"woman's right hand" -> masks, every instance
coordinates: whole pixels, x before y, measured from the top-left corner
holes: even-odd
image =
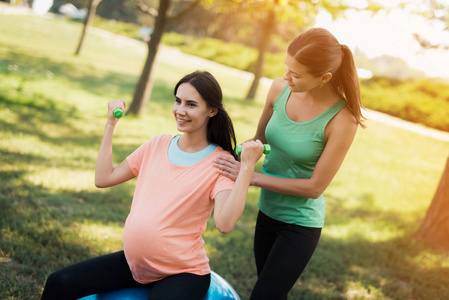
[[[108,118],[107,122],[112,125],[114,125],[120,120],[113,115],[113,111],[118,108],[122,109],[124,111],[126,107],[126,102],[120,99],[119,100],[109,101],[108,104]]]
[[[241,160],[241,164],[247,166],[252,169],[254,169],[255,165],[262,155],[264,150],[264,146],[261,141],[257,139],[257,140],[253,141],[251,140],[247,141],[242,144],[242,151],[240,159]]]

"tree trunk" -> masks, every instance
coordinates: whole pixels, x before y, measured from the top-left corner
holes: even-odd
[[[417,239],[422,241],[429,246],[433,248],[445,251],[449,251],[449,158],[448,158],[442,177],[436,192],[424,219],[415,235]]]
[[[153,81],[152,71],[156,61],[157,53],[162,36],[165,31],[166,26],[168,22],[168,14],[170,6],[170,0],[161,0],[159,5],[158,14],[156,18],[154,31],[150,39],[147,44],[148,46],[148,55],[142,72],[134,93],[133,99],[129,108],[126,114],[139,115],[144,109],[146,102],[150,99]]]
[[[275,26],[276,19],[276,15],[274,10],[275,8],[269,9],[268,15],[266,19],[263,23],[262,31],[258,47],[258,58],[256,62],[255,70],[254,74],[254,78],[250,88],[247,94],[246,99],[249,101],[253,101],[255,97],[259,82],[263,75],[264,59],[265,53],[269,43],[271,35]]]
[[[102,0],[89,0],[88,7],[88,13],[84,21],[84,24],[83,29],[77,49],[75,53],[75,55],[80,55],[84,45],[85,38],[87,34],[88,29],[92,22],[94,18],[96,13],[96,9]]]

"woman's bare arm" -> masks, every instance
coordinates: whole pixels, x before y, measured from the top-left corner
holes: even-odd
[[[125,101],[119,100],[109,102],[108,107],[108,119],[106,124],[103,138],[100,147],[95,170],[95,185],[100,188],[110,187],[119,184],[135,177],[132,173],[126,159],[116,167],[113,166],[112,149],[112,140],[113,132],[118,121],[118,119],[113,116],[113,110],[118,107],[125,109]]]

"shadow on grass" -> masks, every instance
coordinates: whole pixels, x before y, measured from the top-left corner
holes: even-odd
[[[22,83],[16,88],[20,91],[24,82],[54,76],[67,80],[72,87],[81,89],[102,97],[109,96],[114,99],[119,95],[129,95],[131,99],[135,88],[138,82],[138,76],[125,73],[109,72],[100,71],[84,65],[76,65],[54,61],[50,58],[42,57],[36,57],[21,53],[8,52],[0,63],[0,72],[6,74],[16,74],[22,78]],[[175,87],[173,83],[157,78],[154,83],[154,87],[152,91],[151,101],[159,103],[167,103],[171,105],[174,99],[173,91]],[[57,101],[46,102],[47,107],[42,108],[45,110],[49,108],[48,105],[56,105]]]
[[[328,237],[322,238],[316,251],[293,293],[295,299],[347,299],[359,294],[359,298],[392,299],[446,299],[449,295],[449,268],[437,268],[424,271],[417,257],[429,250],[414,241],[412,235],[408,234],[402,237],[380,242],[372,242],[359,235],[355,235],[344,240]]]
[[[87,134],[71,125],[71,120],[76,119],[78,115],[78,109],[74,106],[58,104],[57,100],[48,98],[42,95],[33,95],[29,97],[16,93],[11,93],[7,95],[0,95],[0,108],[4,108],[13,113],[17,118],[13,123],[0,118],[0,131],[13,134],[15,136],[35,136],[44,142],[63,147],[70,147],[72,146],[90,148],[94,145],[100,145],[102,137],[102,132],[98,134],[92,133]],[[115,154],[124,157],[141,145],[129,145],[125,147],[119,145],[114,147]],[[27,157],[22,155],[24,154],[2,151],[9,156],[2,159],[4,160],[21,162]],[[66,160],[56,161],[54,157],[51,162],[60,166],[68,166]],[[78,160],[84,161],[95,162],[91,158],[85,157],[78,157]],[[44,157],[37,157],[34,161],[38,160],[42,163],[48,160]],[[49,131],[49,125],[54,127],[59,133]]]
[[[328,216],[333,216],[330,218],[326,218],[326,225],[342,225],[347,224],[355,219],[360,219],[366,222],[376,222],[384,220],[388,220],[388,224],[394,224],[394,226],[399,226],[406,223],[406,219],[402,215],[392,211],[385,211],[380,207],[377,206],[373,194],[363,194],[357,196],[358,206],[349,208],[345,204],[345,199],[332,196],[327,197],[326,214]]]
[[[20,121],[13,124],[0,120],[0,130],[4,132],[9,132],[16,136],[28,135],[38,137],[41,141],[62,147],[62,148],[81,147],[88,149],[92,148],[92,145],[100,145],[102,136],[94,134],[88,134],[74,130],[69,124],[58,124],[59,129],[64,128],[71,134],[64,136],[50,136],[46,130],[42,130],[43,125],[49,123],[44,120],[37,120],[40,118],[31,112],[33,121],[30,123],[25,123]],[[65,155],[49,157],[44,153],[41,155],[24,154],[19,151],[13,150],[9,151],[10,150],[0,150],[1,160],[4,164],[27,165],[32,165],[39,168],[52,166],[60,168],[83,169],[89,168],[91,169],[95,168],[96,157],[90,156],[82,152],[74,154],[70,154],[71,159],[64,158]],[[133,151],[140,145],[129,144],[125,145],[114,145],[114,156],[123,159]],[[11,110],[15,110],[16,114],[20,116],[20,119],[26,118],[20,109],[10,108]],[[40,125],[33,125],[35,123]]]
[[[51,78],[55,76],[68,82],[73,86],[82,89],[99,96],[109,96],[113,97],[117,95],[130,94],[135,86],[138,80],[137,76],[123,73],[101,71],[90,66],[81,64],[75,65],[70,63],[55,61],[50,58],[44,57],[37,57],[29,55],[25,53],[16,53],[9,50],[0,63],[0,72],[7,74],[16,74],[23,78],[23,82],[46,78]]]
[[[0,105],[6,106],[12,111],[20,115],[21,126],[16,125],[17,129],[28,133],[35,129],[38,136],[44,136],[37,130],[40,122],[46,122],[68,126],[70,118],[75,119],[82,119],[81,113],[74,102],[72,106],[66,101],[50,98],[46,95],[27,91],[25,85],[28,81],[40,80],[47,77],[51,78],[55,77],[70,84],[70,88],[83,90],[101,97],[109,97],[113,99],[123,95],[129,95],[130,100],[138,81],[138,76],[130,75],[125,73],[109,72],[94,69],[86,65],[76,65],[54,61],[50,58],[32,56],[25,53],[16,53],[9,51],[0,62],[0,73],[15,77],[14,86],[5,87],[5,90],[0,92]],[[174,83],[156,77],[153,88],[151,99],[147,104],[154,102],[171,108],[174,98],[173,92]],[[1,122],[0,126],[8,130],[9,123]]]
[[[20,131],[26,133],[32,134],[39,131],[37,127],[43,123],[51,123],[65,126],[69,126],[67,119],[76,117],[77,113],[76,107],[59,104],[55,99],[48,98],[43,95],[35,93],[28,95],[21,94],[20,91],[9,91],[7,92],[3,91],[0,95],[0,106],[13,112],[20,118],[13,124],[8,123],[3,120],[0,120],[0,128],[6,131]]]

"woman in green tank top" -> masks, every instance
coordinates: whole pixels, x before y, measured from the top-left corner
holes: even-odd
[[[250,184],[261,188],[258,204],[259,212],[255,233],[254,248],[258,278],[250,299],[261,299],[277,300],[286,299],[288,293],[306,266],[316,247],[324,224],[325,204],[323,193],[333,179],[340,167],[352,143],[359,125],[363,126],[363,117],[361,113],[360,84],[351,50],[345,45],[341,45],[329,31],[321,28],[313,28],[298,36],[289,46],[286,55],[286,71],[283,77],[274,80],[268,93],[266,102],[255,135],[251,140],[260,140],[271,145],[271,152],[265,159],[261,173],[254,173]],[[240,163],[236,160],[221,158],[214,163],[221,173],[235,180],[240,169]]]

